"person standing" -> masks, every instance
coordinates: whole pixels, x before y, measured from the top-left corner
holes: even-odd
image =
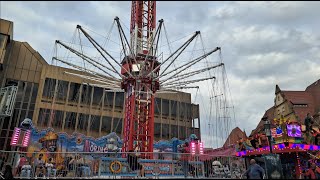
[[[0,170],[2,170],[6,161],[5,155],[3,152],[0,157]]]
[[[135,155],[137,154],[133,154],[134,152],[133,150],[129,150],[129,152],[127,156],[127,159],[130,169],[133,171],[139,170],[139,172],[138,176],[143,177],[145,177],[145,170],[143,166],[138,162],[138,156]]]
[[[186,179],[188,177],[190,168],[189,169],[190,165],[189,163],[190,157],[190,150],[189,143],[187,142],[185,142],[181,151],[182,155],[181,153],[181,157],[180,159],[182,163],[184,175]]]
[[[306,116],[305,121],[306,130],[308,133],[311,129],[312,131],[312,124],[314,123],[313,118],[310,114],[311,113],[307,113],[307,118]]]
[[[28,160],[26,161],[25,162],[23,165],[22,164],[20,176],[21,178],[25,178],[30,179],[31,175],[31,166]]]
[[[3,178],[6,179],[14,179],[12,171],[12,167],[11,166],[7,164],[6,166],[5,164],[5,170],[3,174]]]
[[[27,159],[24,154],[20,154],[20,156],[18,156],[19,158],[17,162],[15,175],[18,176],[20,175],[22,169],[22,165],[23,166],[27,163]]]
[[[33,163],[34,163],[35,172],[35,176],[38,177],[42,177],[46,175],[45,168],[45,161],[43,160],[43,156],[45,156],[41,153],[40,153],[37,159],[35,159]]]
[[[251,159],[250,161],[250,165],[248,169],[244,172],[242,176],[245,175],[247,176],[247,179],[263,179],[265,172],[265,170],[259,165],[258,165],[254,159]]]
[[[47,169],[47,175],[48,179],[53,173],[53,177],[57,177],[56,176],[57,171],[54,164],[53,159],[51,156],[48,160],[48,161],[45,165],[45,166]]]

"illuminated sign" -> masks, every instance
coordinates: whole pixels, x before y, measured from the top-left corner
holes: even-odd
[[[291,125],[287,125],[288,136],[293,137],[301,137],[302,135],[301,127],[300,125],[292,124]]]
[[[191,141],[191,154],[193,155],[197,153],[203,154],[204,150],[203,151],[204,147],[203,146],[203,142],[197,141]]]

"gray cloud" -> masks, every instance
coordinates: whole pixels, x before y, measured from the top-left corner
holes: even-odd
[[[273,105],[275,84],[279,84],[281,89],[294,90],[303,90],[310,84],[320,78],[320,35],[318,31],[320,27],[318,22],[320,3],[316,2],[182,2],[184,3],[164,1],[157,3],[157,19],[164,18],[170,42],[199,30],[200,30],[206,48],[211,49],[217,46],[222,47],[222,56],[225,63],[236,116],[235,124],[248,133],[255,127],[266,110]],[[76,25],[79,24],[102,34],[106,36],[115,16],[119,16],[127,35],[130,24],[131,3],[114,1],[98,2],[0,2],[1,7],[0,17],[14,22],[14,39],[21,41],[26,41],[43,55],[47,61],[51,62],[53,45],[56,39],[71,41]],[[227,133],[216,133],[213,128],[209,129],[208,124],[215,125],[226,122],[216,120],[208,115],[211,94],[209,92],[213,81],[199,83],[201,90],[196,99],[196,103],[200,103],[200,109],[204,140],[210,143],[204,143],[216,148],[216,144],[222,145]],[[178,65],[190,59],[190,54],[186,53],[174,64]],[[111,38],[119,44],[118,33],[114,31]],[[219,59],[215,53],[208,61],[216,63]],[[184,41],[178,41],[172,44],[173,50]],[[114,43],[108,47],[112,50],[116,50],[119,46]],[[101,43],[105,40],[93,34]],[[194,94],[192,100],[196,95],[196,90],[188,90]],[[163,47],[164,54],[168,53],[168,48]],[[89,53],[97,54],[88,49]],[[119,52],[113,54],[119,57]]]

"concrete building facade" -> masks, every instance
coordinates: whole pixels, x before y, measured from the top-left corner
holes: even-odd
[[[12,116],[8,117],[2,117],[0,124],[1,135],[0,138],[0,150],[10,150],[10,141],[14,127],[17,127],[24,118],[31,118],[38,129],[52,127],[57,131],[62,131],[71,134],[74,132],[79,132],[97,138],[114,131],[122,137],[124,104],[124,92],[110,92],[103,88],[90,85],[96,82],[76,76],[72,76],[70,73],[84,74],[84,72],[48,64],[41,55],[26,42],[21,42],[13,40],[13,22],[0,19],[0,57],[3,57],[0,62],[0,87],[4,87],[12,85],[18,86],[18,91]],[[155,121],[155,140],[177,138],[184,139],[192,133],[196,134],[200,139],[200,124],[199,105],[191,104],[191,94],[182,92],[162,94],[156,94]]]

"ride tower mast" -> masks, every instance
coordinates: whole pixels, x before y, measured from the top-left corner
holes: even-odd
[[[152,158],[154,135],[154,98],[155,93],[160,87],[158,78],[160,69],[160,64],[156,57],[156,51],[157,47],[156,38],[156,11],[156,1],[132,1],[130,32],[130,54],[125,56],[121,63],[121,72],[122,76],[121,87],[125,92],[125,103],[124,126],[123,130],[124,140],[122,151],[125,152],[138,148],[143,158]],[[160,19],[160,24],[163,22]]]

